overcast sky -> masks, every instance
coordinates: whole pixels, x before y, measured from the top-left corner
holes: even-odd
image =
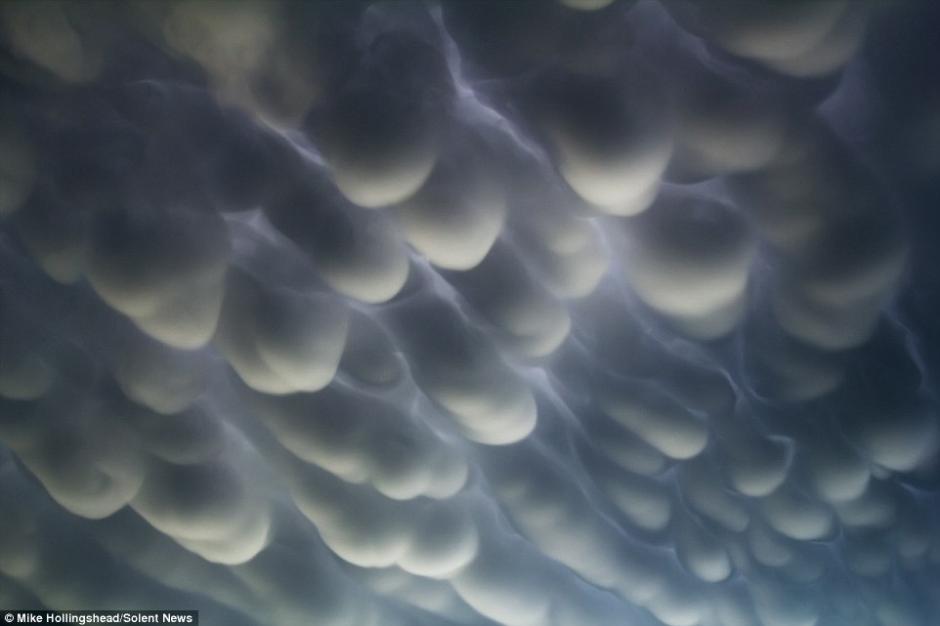
[[[520,0],[417,2],[109,1],[0,3],[0,608],[101,609],[198,609],[209,626],[930,626],[940,620],[940,256],[940,4],[929,0]]]

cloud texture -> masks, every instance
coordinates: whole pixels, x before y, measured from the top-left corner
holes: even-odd
[[[65,609],[196,608],[209,625],[437,626],[929,626],[940,612],[940,425],[938,420],[940,125],[940,13],[933,2],[670,0],[499,0],[424,2],[64,2],[41,0],[0,5],[0,607]]]

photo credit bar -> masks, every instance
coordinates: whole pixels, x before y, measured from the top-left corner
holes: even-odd
[[[87,624],[180,624],[190,626],[197,626],[199,622],[199,612],[191,610],[151,610],[143,611],[121,610],[98,611],[40,610],[22,610],[0,609],[0,626],[8,624],[73,624],[81,626]]]

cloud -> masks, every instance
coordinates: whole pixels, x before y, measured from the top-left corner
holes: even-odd
[[[383,626],[927,626],[940,610],[933,588],[940,573],[937,257],[936,56],[932,42],[940,17],[931,3],[609,0],[297,3],[277,1],[92,4],[20,0],[0,10],[0,608],[94,609],[199,608],[203,624]]]

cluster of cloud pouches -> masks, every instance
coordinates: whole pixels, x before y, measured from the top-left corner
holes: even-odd
[[[585,0],[401,2],[3,2],[0,13],[0,608],[198,608],[204,624],[356,626],[929,626],[940,614],[940,445],[935,378],[940,364],[940,272],[935,272],[940,168],[938,4],[844,0]]]

